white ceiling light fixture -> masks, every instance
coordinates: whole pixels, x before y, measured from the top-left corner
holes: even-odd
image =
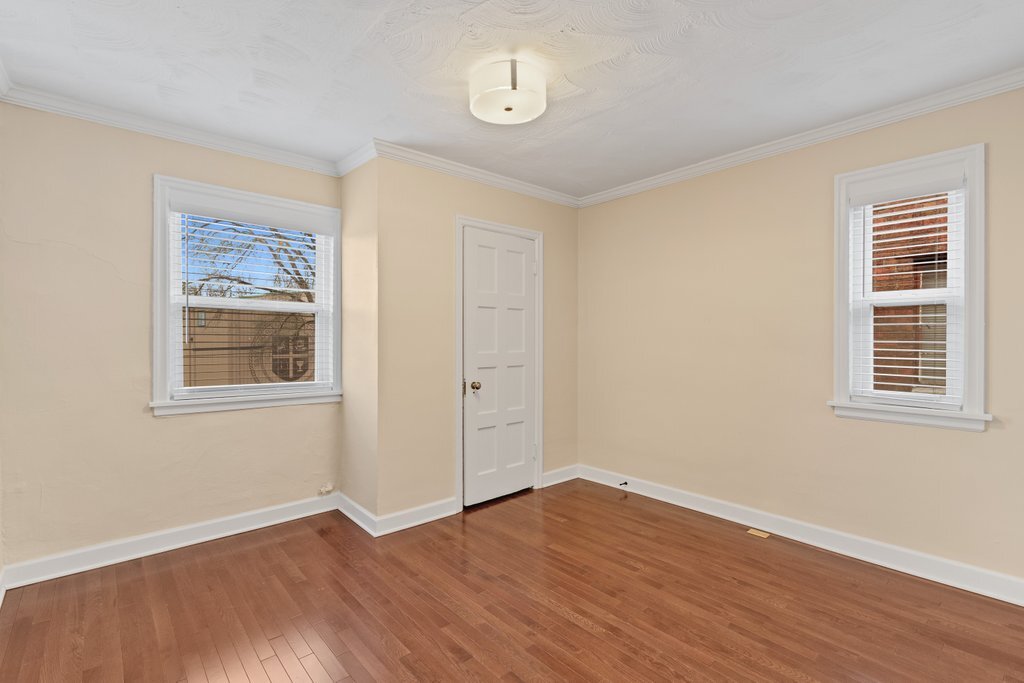
[[[470,77],[470,109],[473,115],[486,122],[498,124],[517,124],[529,122],[540,116],[546,110],[546,81],[543,71],[536,66],[514,59],[507,59],[488,64],[476,70]]]

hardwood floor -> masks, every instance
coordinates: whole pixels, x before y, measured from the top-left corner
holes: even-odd
[[[945,681],[1024,680],[1024,610],[778,538],[758,539],[734,524],[587,482],[575,481],[481,506],[454,517],[374,540],[339,513],[331,513],[9,591],[0,612],[0,681],[85,681],[592,680],[820,680]]]

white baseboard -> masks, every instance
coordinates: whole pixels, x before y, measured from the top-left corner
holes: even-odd
[[[553,470],[542,474],[541,484],[542,488],[572,480],[580,477],[580,465],[571,465]]]
[[[77,573],[273,525],[328,511],[339,510],[364,530],[375,537],[391,533],[457,513],[456,500],[451,498],[382,516],[374,515],[340,492],[334,492],[328,495],[261,509],[240,514],[108,542],[10,565],[0,570],[0,605],[6,590]]]
[[[378,537],[449,516],[462,511],[454,497],[437,501],[420,506],[381,516],[375,515],[345,495],[339,493],[340,499],[339,509],[355,523],[374,537]],[[572,480],[580,477],[579,465],[571,465],[543,473],[540,487],[545,487]]]
[[[843,532],[586,465],[574,465],[543,473],[542,486],[548,486],[579,478],[624,490],[711,515],[895,570],[1018,605],[1024,606],[1024,579]],[[455,498],[450,498],[381,516],[371,513],[339,491],[328,495],[91,546],[7,566],[0,570],[0,606],[6,590],[257,529],[332,510],[339,510],[370,535],[378,537],[459,513]]]
[[[328,495],[280,505],[198,523],[112,541],[10,565],[3,569],[4,589],[10,589],[179,548],[289,521],[339,508],[340,494],[334,493]]]
[[[580,464],[579,469],[580,478],[711,515],[884,567],[1024,607],[1024,578],[1008,575],[801,521],[613,472]]]
[[[456,499],[452,497],[431,503],[377,517],[376,537],[392,533],[459,513],[462,509],[456,504]]]
[[[372,536],[376,537],[378,535],[376,531],[377,525],[377,516],[370,512],[347,496],[345,494],[338,492],[338,509],[352,521]]]
[[[374,514],[343,494],[339,494],[341,499],[339,509],[365,531],[374,537],[379,537],[462,512],[454,497],[380,516]]]

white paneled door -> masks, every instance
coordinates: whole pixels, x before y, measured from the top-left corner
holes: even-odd
[[[537,242],[524,237],[468,226],[464,228],[463,280],[464,474],[464,504],[470,505],[528,488],[535,484],[538,433],[537,416],[537,286]]]

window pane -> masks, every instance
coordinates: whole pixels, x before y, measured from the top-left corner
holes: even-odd
[[[946,388],[947,354],[947,312],[945,304],[902,306],[877,306],[873,308],[874,356],[874,390],[893,391],[944,395]]]
[[[914,290],[947,287],[948,246],[950,210],[948,193],[903,199],[872,206],[872,291]]]
[[[192,307],[187,310],[188,323],[183,328],[182,374],[184,387],[193,387],[314,381],[315,377],[315,313],[285,313],[258,311],[244,311]]]
[[[236,222],[190,214],[172,214],[172,220],[177,222],[181,237],[182,295],[306,302],[315,302],[316,248],[317,235],[313,233]]]

